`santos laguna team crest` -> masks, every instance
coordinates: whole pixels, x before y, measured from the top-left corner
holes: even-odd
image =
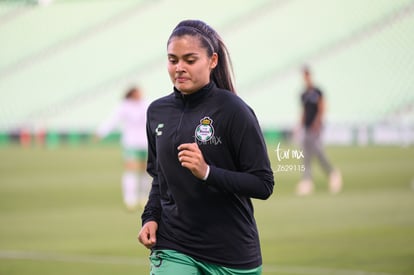
[[[198,141],[205,142],[210,141],[214,135],[213,120],[209,117],[205,117],[200,120],[200,124],[196,127],[195,132],[195,136]]]

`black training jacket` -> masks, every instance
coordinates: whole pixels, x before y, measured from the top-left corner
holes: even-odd
[[[258,267],[262,262],[257,226],[253,214],[251,198],[266,199],[273,193],[274,180],[266,147],[260,127],[253,111],[236,95],[226,90],[217,88],[213,82],[191,95],[183,95],[175,88],[173,93],[155,101],[149,106],[147,115],[148,159],[147,171],[153,178],[149,199],[142,216],[142,223],[157,221],[158,225],[156,249],[173,249],[199,260],[232,268],[247,269]],[[210,173],[206,181],[198,179],[186,168],[182,167],[178,159],[178,147],[181,143],[197,142],[206,162],[210,165]]]

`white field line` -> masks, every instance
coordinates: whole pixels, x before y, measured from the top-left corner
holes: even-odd
[[[79,255],[61,254],[55,253],[19,251],[0,251],[0,259],[25,260],[51,261],[60,262],[83,263],[109,264],[132,265],[149,265],[149,260],[141,258],[135,257],[118,256],[88,255]]]
[[[281,273],[285,274],[304,275],[399,275],[395,273],[371,272],[359,270],[337,269],[333,268],[311,267],[301,266],[282,266],[268,265],[264,265],[263,270],[264,272],[272,274],[279,274]]]
[[[149,266],[149,260],[145,258],[122,256],[85,255],[75,255],[63,254],[29,251],[0,251],[0,259],[7,260],[7,259],[14,260],[29,260],[62,262],[79,263],[107,264],[124,265]],[[265,264],[262,270],[266,273],[277,274],[281,273],[285,274],[304,275],[399,275],[394,273],[372,272],[357,270],[352,270],[328,268],[311,267],[301,266],[280,266]]]

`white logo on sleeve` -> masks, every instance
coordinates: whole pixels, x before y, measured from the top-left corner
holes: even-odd
[[[156,136],[160,136],[162,135],[162,131],[159,129],[161,129],[165,126],[164,125],[163,123],[159,123],[156,129],[155,130]]]

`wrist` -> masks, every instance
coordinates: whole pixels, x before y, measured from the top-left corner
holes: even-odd
[[[211,166],[207,165],[207,169],[205,174],[203,178],[202,179],[203,181],[207,180],[208,177],[210,172],[210,167]]]

